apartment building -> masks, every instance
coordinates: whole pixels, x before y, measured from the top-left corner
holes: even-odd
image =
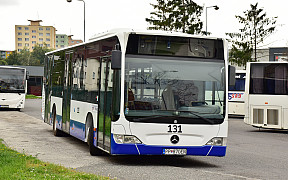
[[[79,39],[72,39],[72,36],[74,35],[69,35],[68,38],[68,45],[71,46],[76,44],[83,43],[83,41]]]
[[[56,49],[65,48],[63,47],[68,47],[68,36],[65,34],[56,34]]]
[[[6,59],[8,56],[12,54],[12,51],[0,50],[0,56],[2,59]]]
[[[15,49],[17,52],[21,52],[24,48],[30,51],[33,51],[35,45],[37,45],[37,44],[42,47],[45,46],[49,48],[55,49],[56,42],[55,40],[55,36],[56,28],[52,26],[43,26],[39,23],[43,21],[41,20],[27,20],[31,22],[30,23],[29,25],[15,25]]]

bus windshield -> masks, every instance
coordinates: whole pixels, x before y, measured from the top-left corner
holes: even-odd
[[[215,60],[203,61],[203,59],[191,58],[170,57],[131,55],[127,55],[125,66],[125,115],[127,120],[135,122],[168,123],[172,123],[176,120],[178,123],[191,124],[219,124],[223,122],[224,116],[224,92],[225,82],[224,61],[220,60]]]
[[[25,91],[25,70],[23,69],[8,68],[4,68],[0,67],[0,92],[3,93],[24,93]]]
[[[246,74],[244,73],[237,73],[236,71],[235,81],[236,79],[235,84],[234,86],[229,86],[229,91],[245,91],[245,82]]]

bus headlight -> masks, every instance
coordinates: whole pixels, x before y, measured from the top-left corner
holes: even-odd
[[[216,137],[214,138],[213,138],[206,143],[206,145],[221,146],[226,146],[227,144],[227,139],[224,137]]]
[[[142,142],[136,137],[132,135],[124,135],[114,134],[113,137],[116,143],[121,144],[142,144]]]

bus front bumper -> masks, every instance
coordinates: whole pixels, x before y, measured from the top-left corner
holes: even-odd
[[[113,140],[115,139],[111,138],[111,152],[109,152],[113,155],[165,155],[165,150],[168,149],[185,149],[187,150],[185,155],[206,156],[225,156],[226,152],[226,146],[213,146],[209,145],[201,146],[159,146],[140,144],[118,144]]]

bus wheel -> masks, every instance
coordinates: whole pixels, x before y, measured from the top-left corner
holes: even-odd
[[[99,148],[95,147],[93,143],[94,139],[94,135],[93,128],[94,130],[93,124],[93,122],[88,129],[88,138],[87,142],[89,146],[89,150],[91,155],[94,156],[98,156],[103,154],[103,153]]]
[[[52,113],[53,127],[53,132],[54,136],[61,136],[61,131],[60,130],[56,128],[56,111],[54,106]]]

